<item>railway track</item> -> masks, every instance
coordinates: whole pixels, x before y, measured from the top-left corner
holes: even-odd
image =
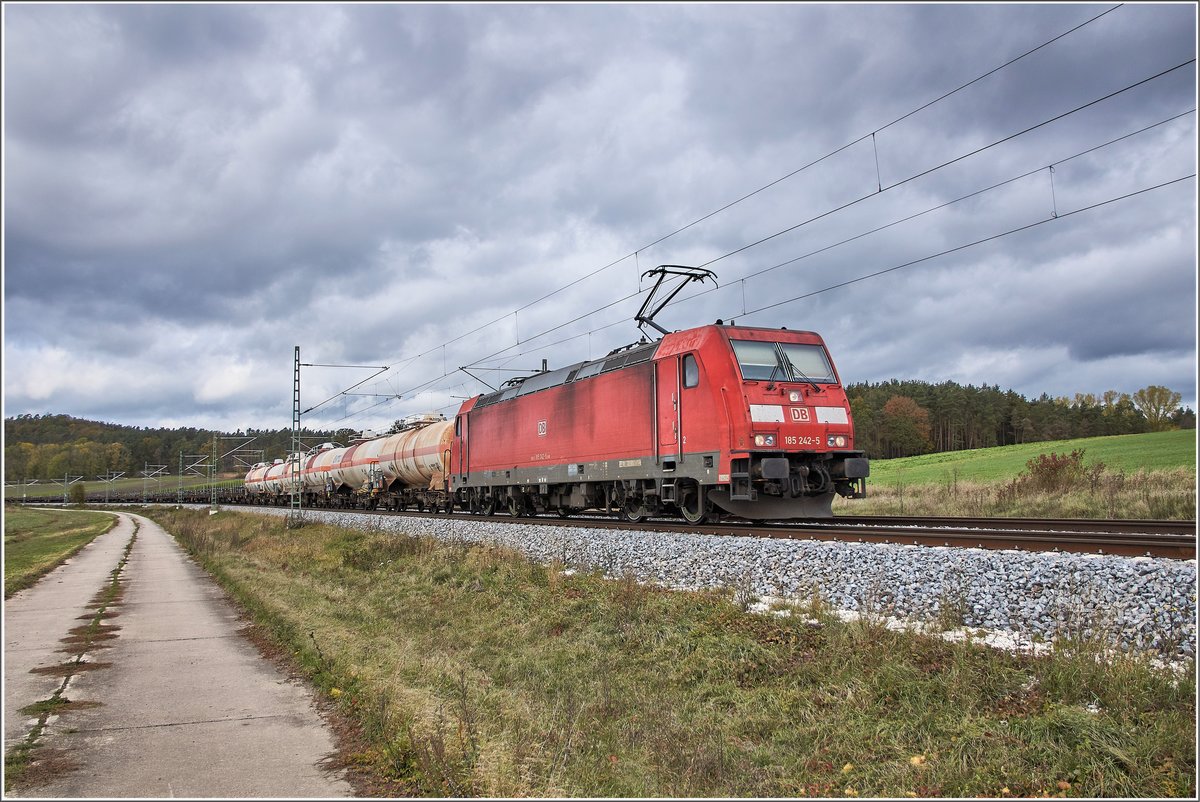
[[[690,524],[674,519],[652,519],[635,524],[606,517],[574,516],[565,519],[554,516],[512,517],[507,515],[467,516],[457,513],[452,515],[470,520],[529,525],[566,525],[580,527],[790,539],[1024,550],[1195,559],[1197,522],[1123,520],[980,518],[852,516],[819,522],[761,523],[731,520],[717,524]],[[429,518],[449,517],[442,513],[383,512],[387,515]]]
[[[481,516],[455,512],[452,517],[467,520],[529,525],[566,525],[578,527],[789,539],[936,546],[1160,557],[1185,560],[1196,559],[1197,528],[1195,521],[1107,519],[1062,519],[871,516],[844,516],[828,520],[780,523],[760,523],[731,519],[715,524],[689,524],[677,519],[649,519],[635,524],[607,517],[582,515],[565,518],[554,516],[513,517],[506,515]],[[354,512],[422,518],[446,518],[446,513],[344,510]]]

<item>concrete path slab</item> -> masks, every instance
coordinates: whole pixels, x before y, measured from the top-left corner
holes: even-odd
[[[72,710],[50,721],[42,744],[64,756],[71,767],[43,784],[13,790],[26,797],[349,797],[354,791],[343,778],[319,766],[335,749],[332,735],[317,713],[309,689],[284,675],[239,634],[242,623],[221,590],[158,525],[140,516],[132,516],[140,526],[122,575],[124,591],[119,613],[109,623],[120,627],[115,639],[89,657],[111,665],[73,675],[65,695],[74,702],[99,702],[98,706]]]
[[[49,667],[63,662],[67,655],[56,651],[64,645],[60,642],[72,628],[88,623],[80,617],[96,610],[90,601],[111,579],[134,532],[133,521],[122,515],[114,528],[98,537],[32,587],[18,592],[4,602],[4,750],[7,755],[12,744],[23,740],[37,721],[19,713],[20,709],[50,697],[62,684],[63,678],[29,673],[35,669]]]

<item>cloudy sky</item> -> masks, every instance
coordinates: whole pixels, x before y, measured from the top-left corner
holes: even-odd
[[[461,398],[487,389],[459,367],[495,385],[521,371],[591,359],[640,337],[632,319],[649,284],[640,275],[659,264],[705,266],[718,283],[690,284],[658,318],[670,330],[722,319],[821,332],[846,382],[910,379],[996,384],[1030,397],[1169,386],[1196,408],[1196,8],[1193,4],[665,5],[62,5],[4,4],[4,414],[61,413],[136,426],[290,427],[294,345],[305,363],[390,368],[303,367],[302,405],[307,426],[378,428],[410,413],[455,410]]]

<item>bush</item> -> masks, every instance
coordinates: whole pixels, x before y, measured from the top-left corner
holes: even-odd
[[[69,492],[69,500],[72,505],[79,506],[84,506],[86,502],[86,488],[82,482],[71,485]]]
[[[1026,469],[1017,478],[1018,483],[1034,490],[1063,492],[1086,486],[1094,487],[1099,482],[1105,467],[1104,463],[1098,462],[1086,467],[1083,462],[1084,449],[1077,449],[1068,454],[1060,455],[1056,453],[1042,454],[1026,463]]]

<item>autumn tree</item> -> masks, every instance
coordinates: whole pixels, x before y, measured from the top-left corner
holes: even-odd
[[[1133,404],[1144,416],[1152,431],[1162,431],[1172,428],[1171,417],[1179,406],[1182,397],[1179,393],[1162,386],[1152,385],[1135,392],[1132,397]]]
[[[29,443],[15,443],[4,446],[4,477],[6,481],[13,480],[18,480],[22,481],[34,475],[31,471],[35,454],[35,447]]]
[[[888,457],[908,456],[927,452],[931,450],[929,412],[910,397],[897,395],[890,398],[883,407],[882,423],[883,437]]]

